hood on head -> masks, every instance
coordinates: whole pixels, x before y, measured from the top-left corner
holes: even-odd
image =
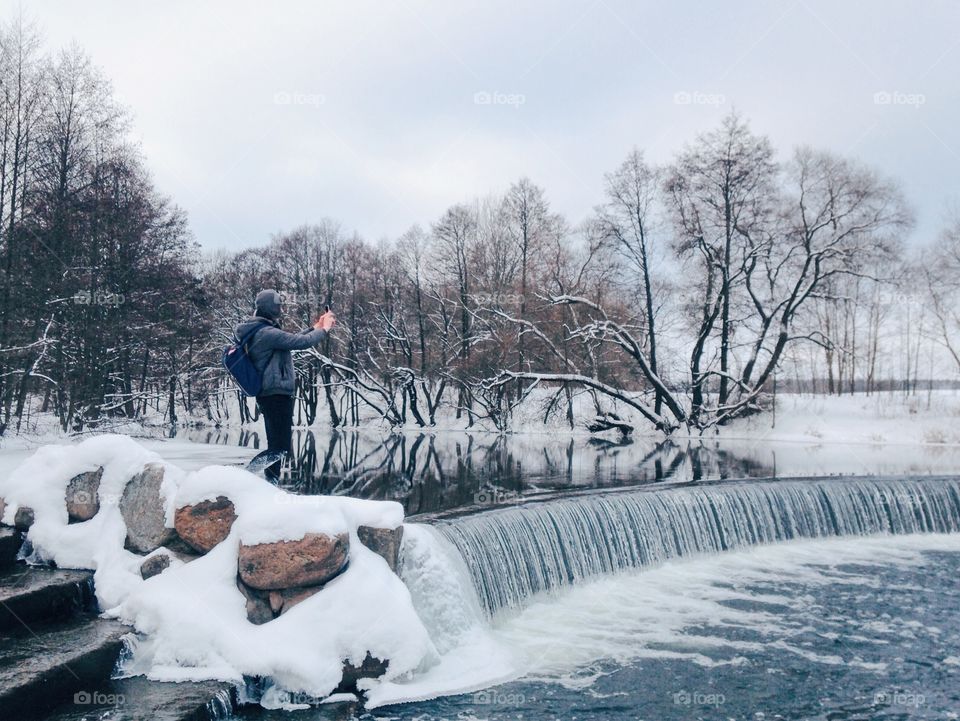
[[[275,289],[266,289],[261,291],[257,294],[255,302],[256,308],[256,315],[272,320],[276,320],[280,317],[281,311],[281,296]]]

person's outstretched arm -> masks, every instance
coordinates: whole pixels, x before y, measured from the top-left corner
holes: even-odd
[[[298,350],[310,348],[318,345],[326,339],[328,332],[335,324],[335,315],[328,310],[313,326],[299,333],[292,333],[270,326],[259,331],[270,348],[277,350]]]
[[[327,332],[321,329],[311,328],[299,333],[288,332],[274,327],[266,327],[259,331],[259,335],[263,337],[263,342],[270,348],[276,350],[297,350],[310,348],[320,344],[327,337]]]

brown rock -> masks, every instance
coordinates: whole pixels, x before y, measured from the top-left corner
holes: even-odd
[[[35,521],[35,514],[33,508],[22,506],[18,508],[15,514],[14,526],[18,530],[22,532],[28,531]]]
[[[175,535],[174,529],[165,527],[165,514],[160,492],[164,471],[163,466],[157,462],[146,465],[143,471],[135,476],[126,484],[120,502],[120,511],[127,528],[126,547],[138,553],[149,553],[173,539]]]
[[[248,619],[252,624],[261,625],[268,622],[274,618],[274,613],[271,608],[267,593],[250,588],[238,577],[237,580],[237,586],[245,598],[246,604],[246,611]]]
[[[341,572],[347,564],[349,549],[349,538],[347,534],[332,536],[326,534],[308,533],[302,539],[295,541],[283,541],[251,545],[240,544],[239,555],[239,572],[243,582],[253,588],[263,590],[275,590],[322,584]]]
[[[398,565],[399,555],[403,533],[403,525],[393,529],[387,529],[368,526],[359,526],[357,530],[359,540],[365,546],[385,559],[391,569],[396,573]]]
[[[101,465],[97,470],[78,474],[69,481],[65,494],[65,499],[69,522],[83,522],[91,519],[99,510],[99,499],[98,490],[104,469]]]
[[[219,496],[214,500],[206,500],[199,503],[178,508],[175,513],[175,528],[178,535],[188,544],[196,550],[202,553],[208,552],[227,537],[236,518],[234,503],[224,496]]]
[[[159,553],[149,557],[143,561],[140,567],[141,577],[145,580],[159,574],[171,566],[171,557],[167,554],[163,553]]]

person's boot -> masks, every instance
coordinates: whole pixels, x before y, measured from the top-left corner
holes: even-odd
[[[259,453],[247,464],[246,469],[250,472],[260,476],[273,483],[277,483],[280,477],[283,461],[286,455],[284,451],[270,450],[266,450]]]

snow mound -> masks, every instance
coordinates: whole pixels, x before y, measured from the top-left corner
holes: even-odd
[[[238,467],[210,466],[188,473],[166,462],[125,435],[94,437],[75,445],[42,446],[0,482],[0,495],[6,504],[1,521],[12,525],[18,507],[32,507],[36,516],[28,536],[35,561],[56,563],[58,567],[93,569],[98,602],[106,614],[132,626],[137,633],[125,671],[159,680],[242,680],[244,676],[267,678],[267,695],[306,694],[319,700],[333,692],[341,681],[344,661],[359,666],[367,655],[390,660],[386,674],[377,681],[362,681],[370,689],[436,663],[437,652],[413,605],[409,590],[381,556],[361,544],[356,531],[360,525],[394,529],[404,522],[400,504],[336,497],[304,497],[290,494]],[[176,560],[160,574],[143,581],[139,569],[145,557],[124,549],[127,530],[119,507],[124,487],[148,463],[161,463],[165,476],[160,490],[167,526],[173,527],[175,509],[225,495],[233,502],[237,517],[227,537],[208,553],[187,563]],[[308,533],[350,534],[349,566],[317,592],[266,624],[255,625],[247,619],[245,599],[237,585],[239,545],[298,540]],[[69,524],[64,498],[70,478],[103,467],[99,491],[100,511],[89,521]]]

